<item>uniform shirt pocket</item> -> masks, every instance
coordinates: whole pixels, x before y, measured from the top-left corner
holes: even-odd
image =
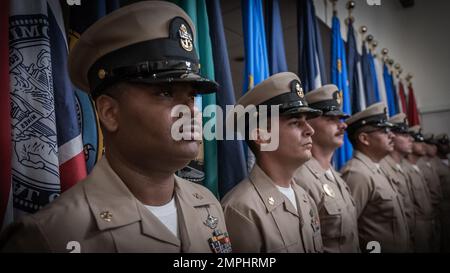
[[[341,215],[342,211],[334,200],[332,201],[328,201],[323,204],[324,210],[320,216],[321,229],[324,240],[340,238],[341,234],[341,221],[342,223]]]

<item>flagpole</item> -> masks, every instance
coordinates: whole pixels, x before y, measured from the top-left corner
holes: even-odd
[[[382,56],[382,60],[385,64],[387,59],[388,59],[388,55],[389,51],[387,48],[383,48],[381,52]]]
[[[377,58],[377,52],[376,54],[375,50],[378,45],[378,42],[376,40],[372,40],[372,41],[370,45],[371,53],[372,53],[374,58]]]
[[[332,6],[333,16],[337,16],[336,4],[338,0],[329,0],[332,4]]]
[[[354,23],[354,20],[355,22],[353,15],[352,17],[352,13],[356,5],[354,1],[349,1],[346,3],[346,7],[348,11],[348,17],[345,19],[345,23],[348,25],[350,22]]]
[[[364,26],[361,26],[359,30],[361,37],[362,45],[366,44],[365,43],[365,36],[368,30],[368,28],[367,27],[363,25]]]

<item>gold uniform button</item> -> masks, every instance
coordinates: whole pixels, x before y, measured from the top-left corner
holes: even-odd
[[[98,74],[98,78],[102,80],[106,77],[106,71],[103,69],[99,69]]]

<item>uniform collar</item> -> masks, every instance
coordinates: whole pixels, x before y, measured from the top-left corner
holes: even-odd
[[[403,169],[401,167],[401,162],[399,163],[397,163],[391,155],[387,155],[384,159],[389,167],[396,172],[403,173]],[[399,166],[400,168],[400,169],[398,168]]]
[[[101,231],[125,226],[140,221],[142,228],[142,234],[162,240],[178,246],[180,245],[180,240],[171,233],[168,229],[164,227],[156,217],[150,213],[140,201],[135,198],[121,179],[110,166],[106,158],[103,158],[94,168],[84,185],[84,189],[87,200],[98,228]],[[177,206],[178,214],[184,216],[179,218],[180,224],[187,227],[192,219],[185,217],[186,213],[198,206],[205,206],[214,202],[209,198],[206,198],[192,187],[187,186],[188,182],[174,175],[175,183],[175,195]]]
[[[313,157],[310,160],[305,163],[306,168],[314,175],[316,179],[320,179],[320,178],[324,177],[326,170],[323,169],[320,165],[318,161]]]
[[[284,203],[285,205],[285,209],[297,216],[299,215],[290,201],[286,202],[288,201],[284,195],[276,188],[275,184],[271,178],[255,163],[253,168],[249,175],[249,179],[254,186],[259,195],[264,203],[268,212],[272,212],[276,208]],[[297,204],[299,204],[299,198],[301,198],[296,187],[296,183],[291,183],[292,187],[295,193],[297,201]],[[298,209],[301,208],[297,205]]]
[[[378,171],[379,170],[376,164],[367,156],[361,152],[359,151],[355,151],[354,153],[354,157],[358,159],[365,164],[372,173],[376,174]]]

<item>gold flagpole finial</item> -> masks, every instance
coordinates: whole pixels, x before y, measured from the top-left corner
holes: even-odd
[[[402,69],[400,64],[398,63],[397,62],[394,66],[395,71],[397,79],[398,77],[399,79],[401,72],[402,74]]]
[[[356,6],[355,1],[349,1],[346,3],[346,7],[348,11],[348,16],[345,20],[345,22],[347,25],[351,22],[353,23],[355,21],[353,15],[352,17],[352,12],[355,7]]]
[[[411,81],[413,77],[414,76],[410,73],[409,72],[405,78],[409,84],[410,82],[411,84]]]
[[[387,61],[388,55],[389,50],[387,48],[383,48],[381,52],[382,56],[382,60],[385,62]]]
[[[366,26],[361,26],[359,30],[359,33],[360,31],[362,37],[362,41],[364,42],[366,33],[367,33],[368,29]]]
[[[338,0],[329,0],[332,4],[333,15],[336,16],[337,14],[336,4]]]
[[[375,52],[377,45],[378,47],[378,41],[377,41],[374,39],[373,39],[370,45],[371,47],[372,53],[375,58],[377,57],[376,50]]]

